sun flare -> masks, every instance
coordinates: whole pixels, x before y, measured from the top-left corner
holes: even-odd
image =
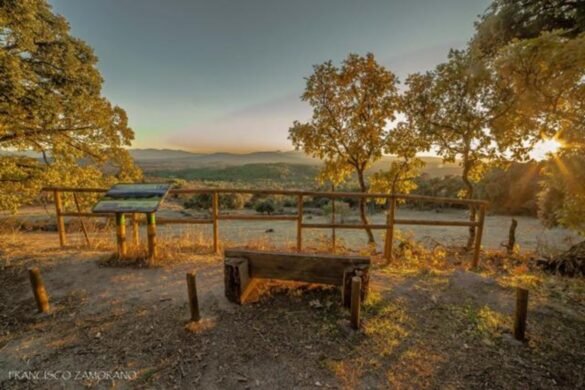
[[[532,153],[532,157],[537,160],[543,160],[552,155],[556,154],[561,147],[562,147],[562,143],[558,139],[554,138],[549,138],[551,139],[543,140],[536,144]]]

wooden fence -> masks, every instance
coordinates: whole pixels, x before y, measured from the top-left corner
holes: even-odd
[[[291,221],[296,222],[296,251],[302,251],[303,235],[303,229],[362,229],[385,230],[384,256],[388,262],[392,260],[394,229],[394,225],[418,225],[475,227],[475,237],[472,266],[478,267],[486,209],[488,202],[484,201],[402,194],[367,193],[351,192],[328,192],[284,190],[269,190],[201,188],[202,189],[171,189],[169,194],[211,194],[211,217],[203,219],[197,218],[157,218],[158,224],[210,224],[213,228],[213,251],[217,253],[219,248],[219,221],[239,220],[250,221]],[[273,195],[293,196],[297,198],[297,213],[293,215],[238,215],[220,214],[219,195],[236,193],[268,196]],[[455,221],[407,219],[399,219],[395,217],[395,213],[397,200],[421,201],[434,203],[463,205],[476,210],[476,218],[472,221]],[[334,203],[337,198],[387,199],[387,215],[385,224],[349,224],[335,223]],[[108,214],[100,213],[82,212],[77,199],[77,193],[106,193],[107,189],[97,188],[46,187],[44,191],[53,193],[54,197],[58,232],[61,247],[65,246],[67,242],[64,217],[107,217]],[[333,200],[333,210],[331,223],[305,223],[303,219],[303,200],[307,197],[324,197]],[[62,197],[64,192],[73,193],[77,211],[73,212],[64,211]],[[133,214],[132,221],[135,239],[137,239],[138,225],[137,217]],[[82,222],[82,227],[87,238],[87,233]]]

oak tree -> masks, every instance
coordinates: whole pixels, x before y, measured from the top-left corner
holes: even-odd
[[[544,33],[540,37],[524,40],[516,41],[502,48],[492,62],[498,75],[514,91],[515,103],[512,108],[494,124],[494,131],[499,134],[525,139],[527,145],[533,145],[542,140],[554,138],[561,146],[558,151],[550,156],[545,165],[541,191],[539,195],[539,215],[547,225],[552,226],[559,224],[576,230],[585,234],[585,183],[583,175],[585,171],[585,92],[585,33],[573,38],[567,38],[558,32]]]
[[[404,111],[411,124],[412,129],[417,131],[420,137],[428,139],[436,153],[446,162],[456,162],[461,165],[464,190],[459,196],[471,200],[474,196],[475,184],[485,172],[490,161],[496,161],[503,157],[503,153],[490,129],[491,123],[505,112],[508,100],[504,89],[494,88],[491,72],[480,63],[473,61],[468,52],[452,50],[449,54],[448,61],[439,65],[433,70],[422,74],[418,73],[410,75],[406,80],[407,90],[404,95]],[[472,226],[469,231],[468,248],[473,245],[476,229]],[[475,209],[471,207],[470,220],[475,220]]]
[[[509,87],[514,97],[514,103],[491,127],[501,143],[522,140],[524,148],[516,148],[517,157],[525,158],[529,151],[540,141],[552,138],[561,144],[561,148],[544,163],[543,178],[539,195],[539,215],[546,225],[551,226],[559,224],[585,234],[585,190],[583,178],[585,167],[585,81],[585,6],[581,0],[495,0],[476,25],[477,32],[471,43],[473,54],[489,64],[500,83]]]
[[[350,54],[338,68],[330,61],[314,66],[314,72],[306,81],[306,87],[301,99],[312,105],[313,113],[311,120],[303,123],[295,121],[289,131],[289,137],[295,148],[324,161],[324,177],[334,183],[340,183],[352,173],[356,174],[361,192],[367,192],[369,187],[365,174],[366,169],[381,157],[388,134],[387,123],[393,121],[399,104],[396,76],[375,61],[374,55],[370,53],[363,57],[355,54]],[[366,201],[361,197],[359,204],[360,216],[363,223],[368,224],[366,212]],[[374,243],[374,237],[370,228],[365,228],[370,243]]]
[[[81,40],[70,35],[68,22],[61,16],[54,14],[45,0],[1,0],[0,8],[0,209],[14,209],[36,195],[42,186],[52,184],[90,186],[137,179],[141,175],[126,150],[135,135],[128,125],[127,116],[123,109],[113,105],[101,95],[102,78],[96,66],[97,58],[91,48]]]
[[[536,38],[544,32],[558,31],[564,38],[573,38],[585,32],[585,6],[582,0],[494,0],[476,23],[476,33],[471,42],[471,47],[475,55],[490,56],[496,55],[499,49],[515,40],[522,40]]]

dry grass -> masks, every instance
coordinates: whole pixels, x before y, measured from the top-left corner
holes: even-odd
[[[224,310],[209,290],[222,287],[219,258],[212,254],[209,236],[197,230],[161,232],[157,268],[147,270],[121,269],[94,269],[100,276],[77,291],[62,282],[63,295],[55,297],[56,312],[50,317],[40,319],[27,312],[33,298],[21,300],[23,292],[29,292],[23,267],[41,263],[51,278],[66,278],[71,265],[115,251],[113,228],[97,224],[90,229],[91,251],[86,248],[81,234],[70,234],[71,247],[59,249],[56,233],[24,233],[18,230],[5,231],[0,238],[0,261],[9,271],[2,274],[4,314],[0,342],[2,348],[10,343],[25,344],[40,334],[48,345],[35,347],[26,357],[34,367],[46,366],[61,369],[81,366],[111,368],[111,364],[139,369],[140,377],[135,387],[184,386],[237,388],[248,385],[269,388],[281,387],[406,388],[455,388],[552,387],[577,388],[584,385],[585,307],[585,281],[548,275],[532,267],[531,254],[506,255],[500,251],[485,251],[477,274],[466,272],[470,255],[438,244],[423,245],[408,235],[397,235],[395,261],[383,269],[380,254],[376,254],[370,294],[363,306],[363,328],[358,333],[348,329],[348,314],[339,304],[338,291],[292,283],[265,284],[260,303]],[[204,272],[201,306],[206,320],[200,326],[183,330],[188,311],[184,303],[184,268],[192,266]],[[510,339],[515,285],[530,288],[528,343],[517,343]],[[179,294],[170,301],[161,301],[157,295],[146,301],[144,275],[153,275],[150,281],[179,274],[181,284],[161,285],[161,291],[172,289]],[[262,250],[294,250],[294,241],[277,247],[267,236],[250,242],[225,242],[225,246],[242,246]],[[94,293],[105,285],[107,289],[124,288],[99,310],[92,311],[101,299]],[[330,243],[325,236],[306,244],[306,251],[330,253]],[[370,247],[351,252],[338,240],[338,253],[373,253]],[[145,254],[145,246],[130,246],[130,253],[137,258]],[[120,340],[132,339],[120,346]],[[105,358],[96,362],[95,355]]]

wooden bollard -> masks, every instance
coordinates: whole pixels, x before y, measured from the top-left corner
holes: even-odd
[[[351,325],[353,329],[359,329],[360,325],[360,317],[361,295],[361,289],[362,281],[359,276],[353,276],[351,286],[351,309],[350,307],[351,315]]]
[[[516,340],[524,341],[525,339],[526,324],[527,318],[528,296],[529,293],[528,290],[518,287],[516,290],[516,304],[514,324],[514,336]]]
[[[118,256],[120,258],[124,258],[127,254],[126,231],[126,225],[125,215],[122,213],[116,213],[117,240]]]
[[[36,267],[28,269],[33,292],[37,305],[38,309],[40,313],[47,313],[50,308],[48,295],[45,288],[44,283],[41,276],[39,268]]]
[[[198,301],[196,283],[196,272],[190,272],[186,274],[188,290],[189,304],[191,316],[191,321],[199,321],[200,317]]]
[[[157,254],[156,237],[156,219],[154,213],[147,213],[147,227],[148,249],[148,258],[152,265],[153,264]]]
[[[138,216],[136,213],[132,213],[132,222],[133,242],[134,247],[138,247],[140,243],[140,237]]]

